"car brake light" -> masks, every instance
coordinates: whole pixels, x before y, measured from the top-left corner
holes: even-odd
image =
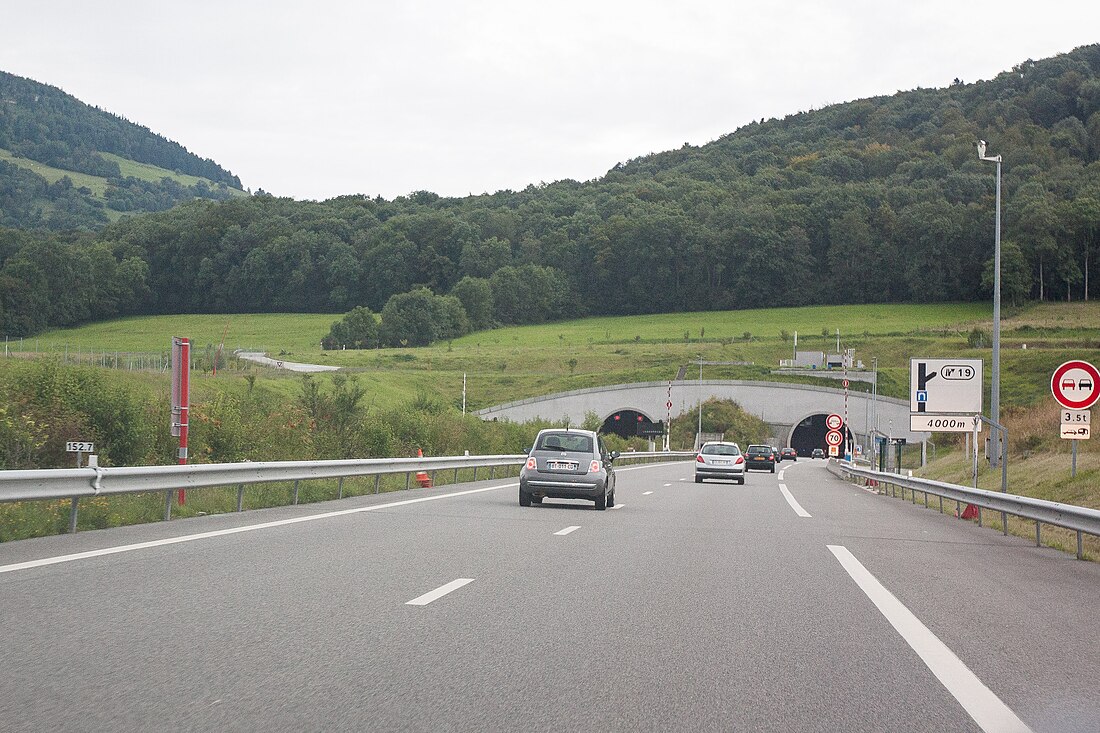
[[[738,456],[735,462],[735,465],[744,463],[744,459],[743,456]]]
[[[536,470],[537,468],[536,458],[532,456],[527,459],[526,468],[532,470]]]
[[[705,461],[702,455],[700,454],[698,455],[697,456],[696,461],[700,463],[705,463]]]
[[[595,473],[601,470],[600,462],[596,460],[592,460],[590,466],[589,473]]]

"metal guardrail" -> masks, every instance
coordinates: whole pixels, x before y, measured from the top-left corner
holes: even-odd
[[[924,495],[926,508],[929,495],[940,497],[940,511],[943,512],[943,499],[956,502],[957,506],[965,503],[979,507],[978,522],[981,527],[981,508],[1001,512],[1003,534],[1007,535],[1007,523],[1004,516],[1010,514],[1036,523],[1036,546],[1041,545],[1041,528],[1044,523],[1075,531],[1077,538],[1077,559],[1083,559],[1082,534],[1100,536],[1100,510],[1006,493],[983,490],[949,483],[860,468],[842,461],[830,462],[830,470],[891,486],[896,497],[896,490],[900,488],[904,500],[906,488],[911,492],[914,503],[918,492]]]
[[[477,481],[477,469],[490,468],[490,478],[495,478],[496,467],[521,466],[528,456],[524,454],[510,455],[433,457],[312,461],[255,462],[143,466],[99,467],[0,471],[0,502],[72,499],[69,532],[76,532],[78,503],[81,498],[136,493],[165,492],[165,521],[171,518],[171,491],[236,485],[238,490],[237,511],[242,511],[244,486],[253,484],[294,481],[293,505],[298,503],[298,482],[311,480],[340,479],[338,498],[343,497],[343,478],[375,475],[375,494],[379,491],[379,478],[383,475],[405,473],[407,490],[413,473],[424,472],[434,477],[437,472],[453,470],[456,483],[459,469],[473,469],[473,480]],[[620,455],[617,461],[679,459],[694,457],[694,452],[629,452]]]

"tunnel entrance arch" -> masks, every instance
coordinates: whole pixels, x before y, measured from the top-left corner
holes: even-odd
[[[825,440],[826,434],[829,430],[825,423],[829,413],[822,412],[810,415],[798,423],[792,431],[790,438],[790,447],[795,448],[799,457],[809,457],[815,448],[821,448],[828,456],[828,446]],[[849,440],[851,439],[851,433],[845,425],[845,431]]]
[[[654,424],[646,414],[638,410],[626,408],[616,411],[607,417],[598,431],[602,434],[614,434],[627,439],[639,436],[641,429],[652,428]]]

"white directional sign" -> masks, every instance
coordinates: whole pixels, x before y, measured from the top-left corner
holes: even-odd
[[[910,415],[910,432],[959,432],[970,433],[975,431],[975,421],[972,416],[919,413]],[[978,421],[977,430],[981,430],[982,423]]]
[[[952,414],[976,415],[982,413],[982,383],[983,361],[979,359],[939,359],[913,358],[910,363],[911,413]]]
[[[94,452],[94,443],[85,441],[70,441],[66,443],[66,452],[77,452],[82,453],[86,452],[89,453]]]

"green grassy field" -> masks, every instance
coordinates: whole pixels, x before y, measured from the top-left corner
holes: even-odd
[[[340,314],[263,314],[136,317],[50,332],[8,348],[25,352],[74,353],[167,352],[172,335],[191,337],[197,357],[213,349],[224,337],[227,352],[239,347],[264,351],[282,360],[334,365],[352,370],[380,405],[389,406],[422,394],[433,394],[449,404],[460,404],[463,373],[467,375],[469,409],[558,391],[619,383],[673,379],[685,364],[695,376],[694,360],[743,363],[704,366],[705,379],[792,379],[772,374],[781,359],[792,357],[796,330],[799,350],[835,351],[836,329],[840,329],[841,348],[856,348],[856,356],[868,369],[877,358],[882,394],[907,397],[909,359],[913,356],[990,358],[990,347],[970,348],[966,338],[974,327],[990,333],[990,309],[983,304],[936,304],[932,305],[861,305],[583,319],[559,323],[483,331],[431,347],[356,351],[322,351],[319,342]],[[1050,371],[1067,358],[1100,358],[1100,303],[1041,304],[1010,315],[1003,323],[1002,403],[1026,406],[1046,397]],[[301,378],[293,374],[240,363],[231,367],[260,375],[271,389],[293,391]]]
[[[48,182],[52,184],[67,176],[71,179],[75,187],[87,187],[96,196],[102,199],[108,185],[106,178],[56,168],[28,159],[15,156],[8,150],[0,148],[0,160],[29,170],[41,176]]]
[[[212,182],[208,179],[187,174],[179,173],[155,166],[134,161],[109,153],[100,152],[100,156],[107,160],[116,162],[119,166],[122,178],[131,177],[151,182],[157,182],[166,177],[186,187],[190,187],[200,182],[204,182],[212,188],[216,188],[217,184]],[[243,191],[235,189],[229,189],[236,195],[248,195]]]
[[[0,148],[0,160],[25,168],[41,176],[51,184],[68,175],[75,187],[86,187],[97,197],[102,199],[109,184],[106,178],[52,167],[36,161],[16,156],[6,149]],[[157,182],[166,177],[188,187],[192,186],[201,181],[206,182],[212,189],[218,187],[215,183],[203,178],[185,174],[181,174],[152,165],[135,162],[110,153],[98,153],[105,159],[118,163],[122,177],[132,177],[151,182]],[[248,195],[244,192],[231,189],[236,195]]]

